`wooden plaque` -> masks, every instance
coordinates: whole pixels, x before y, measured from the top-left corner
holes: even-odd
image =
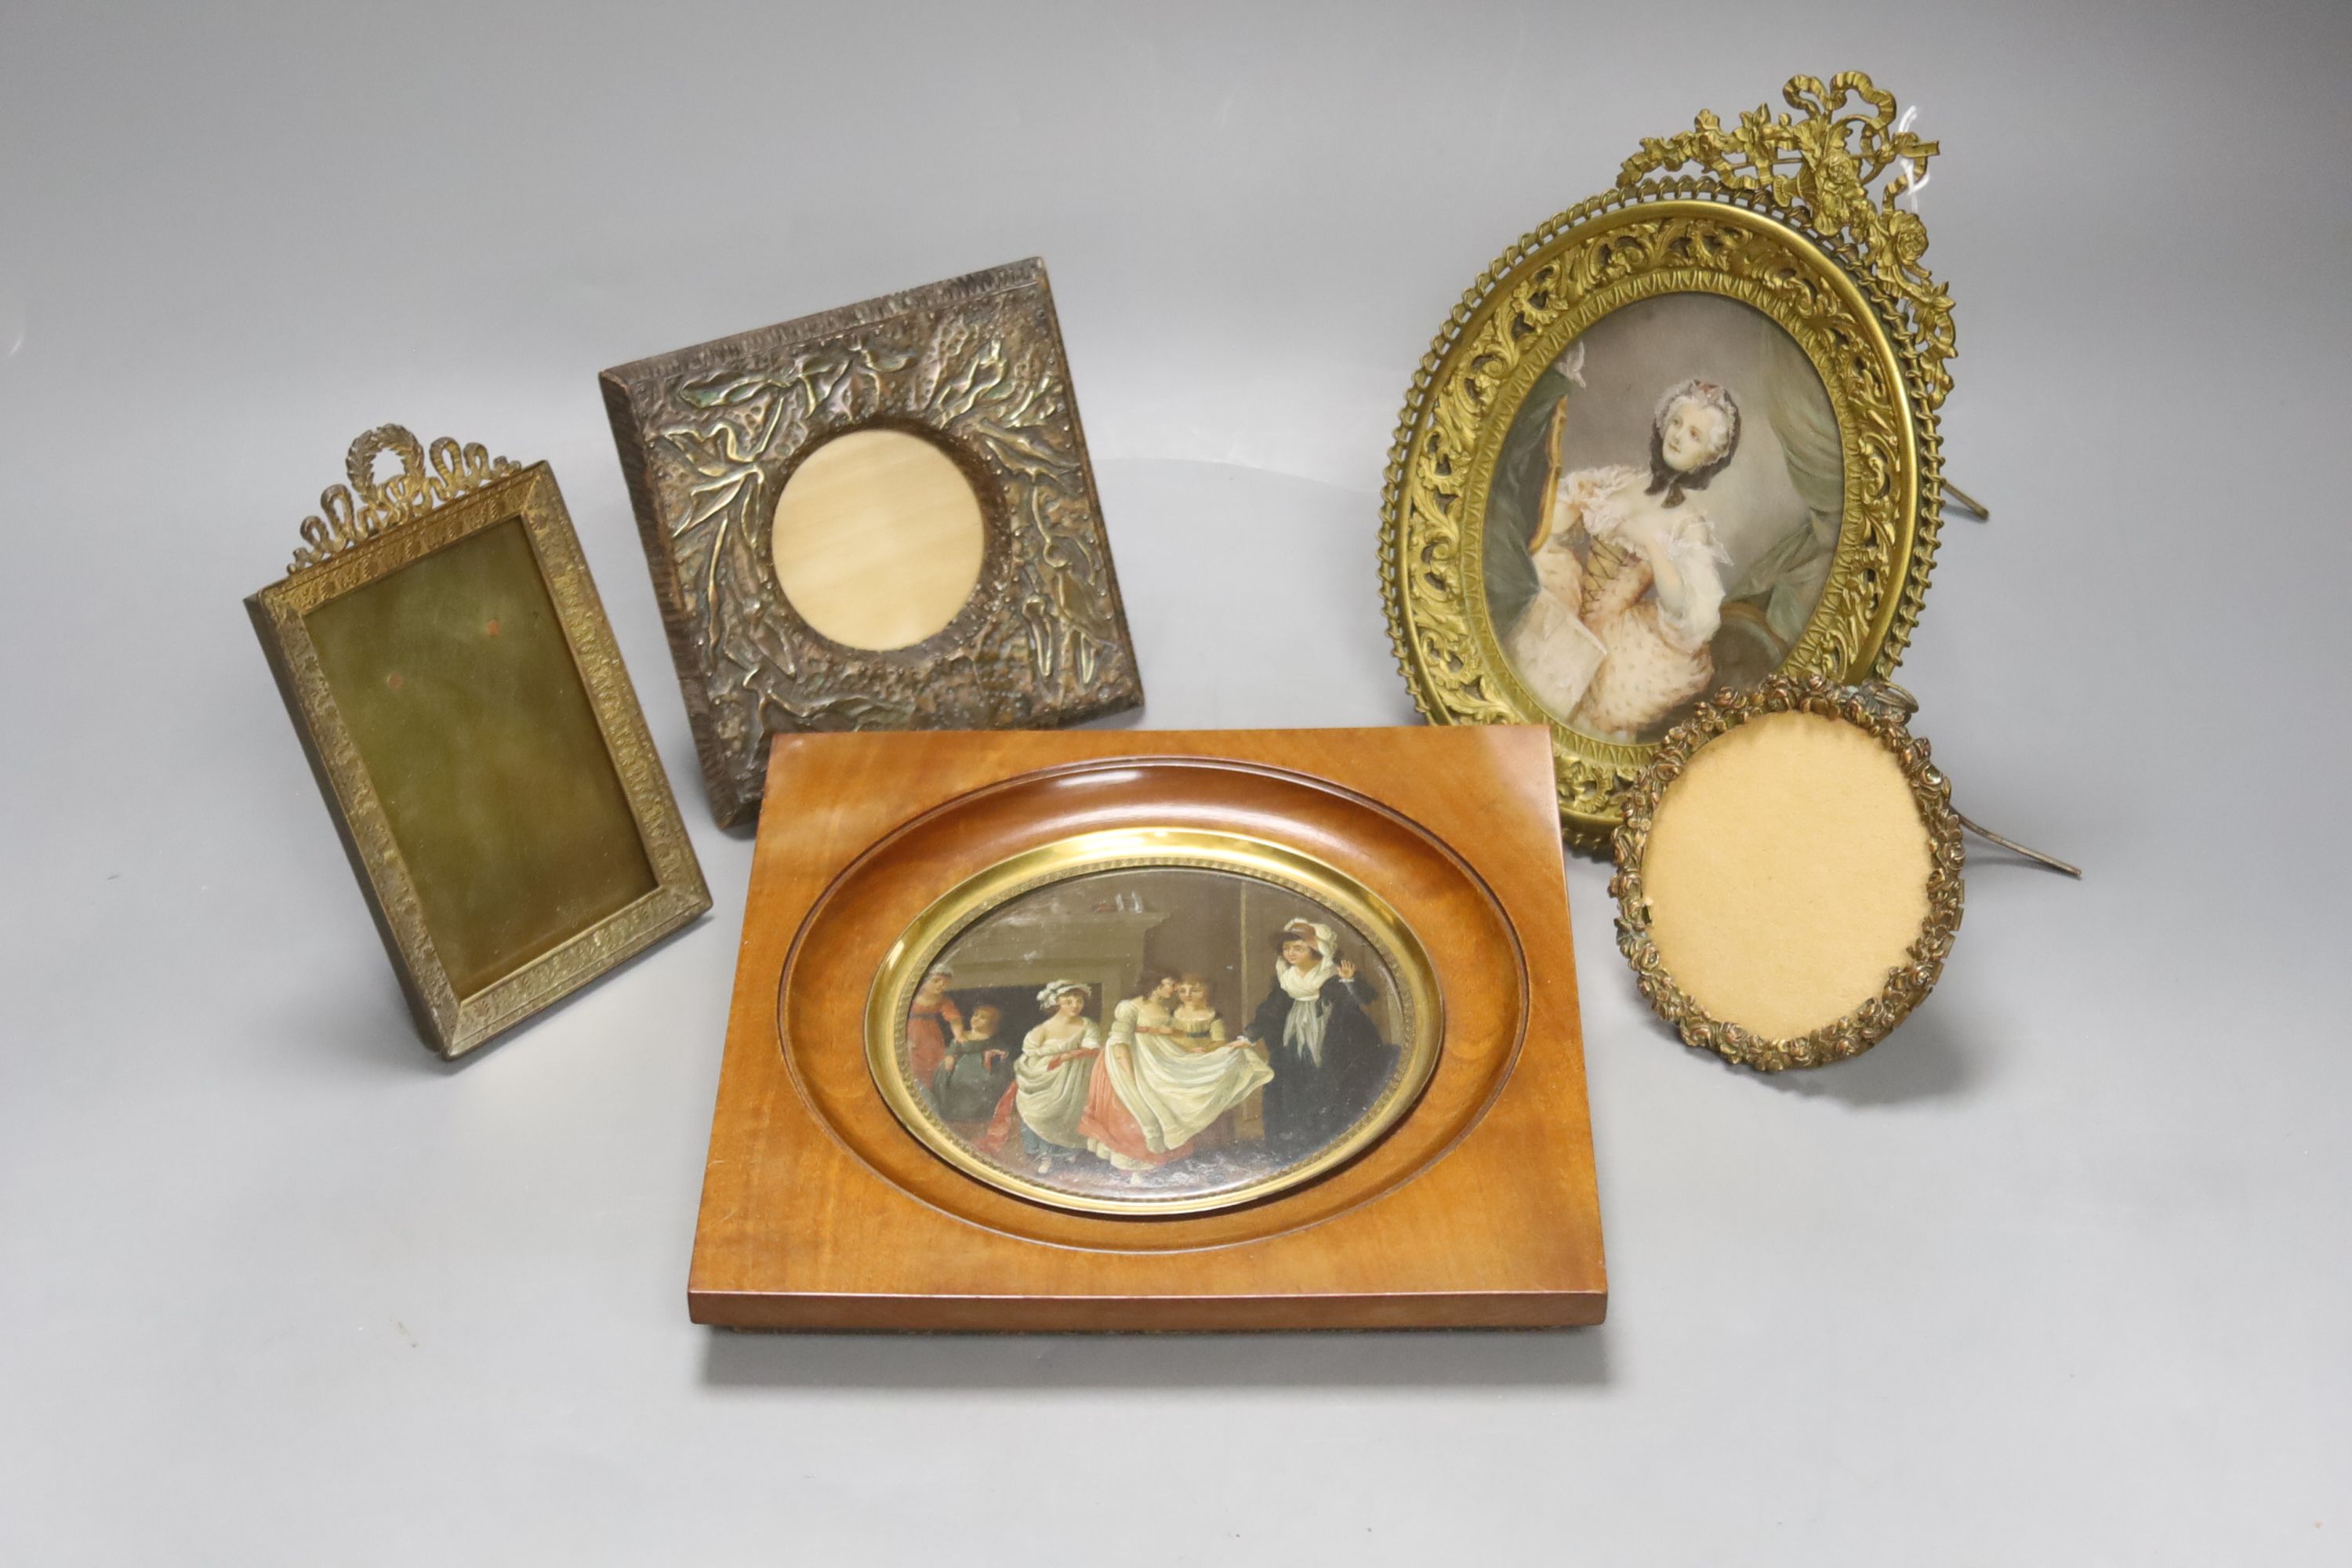
[[[778,736],[772,750],[753,873],[688,1292],[695,1321],[738,1328],[1029,1331],[1554,1326],[1599,1322],[1606,1293],[1549,740],[1540,726],[1247,732],[919,732]],[[1387,1051],[1322,1132],[1298,1093],[1351,1048],[1348,1026]],[[1286,984],[1353,994],[1314,1040],[1284,1035]],[[1176,1063],[1199,1114],[1133,1088],[1148,1047]],[[1098,1076],[1061,1124],[1046,1106],[1061,1067]],[[1126,1128],[1074,1132],[1081,1100]],[[1192,927],[1169,910],[1202,879]]]

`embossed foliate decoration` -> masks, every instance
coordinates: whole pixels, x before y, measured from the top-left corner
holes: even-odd
[[[1928,743],[1907,730],[1908,698],[1896,689],[1881,686],[1843,687],[1817,675],[1798,679],[1778,675],[1745,694],[1722,693],[1669,732],[1622,801],[1622,819],[1613,835],[1615,871],[1609,889],[1618,906],[1617,938],[1643,994],[1690,1047],[1717,1053],[1730,1062],[1765,1072],[1822,1065],[1857,1056],[1882,1039],[1924,999],[1939,977],[1962,917],[1964,854],[1961,824],[1950,805],[1949,782],[1932,761]],[[1929,837],[1928,913],[1903,962],[1889,971],[1884,990],[1833,1023],[1794,1039],[1776,1039],[1713,1017],[1684,992],[1663,964],[1654,940],[1642,865],[1658,805],[1698,750],[1729,731],[1763,714],[1805,712],[1836,720],[1865,730],[1895,757],[1911,790]]]
[[[1509,247],[1466,293],[1422,363],[1402,411],[1384,483],[1382,585],[1392,646],[1417,704],[1433,722],[1548,722],[1553,731],[1564,833],[1574,847],[1599,851],[1618,821],[1619,803],[1655,748],[1594,738],[1553,719],[1517,678],[1487,609],[1483,556],[1487,501],[1506,434],[1538,376],[1571,342],[1619,308],[1675,294],[1707,293],[1748,305],[1790,334],[1821,377],[1839,425],[1845,484],[1840,536],[1822,595],[1779,670],[1858,681],[1892,672],[1920,612],[1940,523],[1940,452],[1935,411],[1950,387],[1951,300],[1921,263],[1927,238],[1916,213],[1899,205],[1938,149],[1897,123],[1894,100],[1856,72],[1831,80],[1797,77],[1785,89],[1793,115],[1757,109],[1728,128],[1706,112],[1687,133],[1644,141],[1612,190],[1558,215]]]
[[[716,816],[731,823],[756,810],[763,787],[768,736],[778,731],[918,728],[1021,728],[1066,724],[1136,705],[1142,694],[1044,269],[1031,260],[607,371],[603,382]],[[898,428],[931,437],[955,460],[980,496],[987,534],[978,588],[945,629],[908,648],[853,648],[822,636],[794,609],[776,579],[772,537],[774,505],[799,461],[822,442],[853,429]]]

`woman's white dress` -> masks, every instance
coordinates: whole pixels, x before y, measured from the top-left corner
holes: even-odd
[[[1043,1141],[1072,1149],[1087,1148],[1088,1141],[1080,1131],[1097,1058],[1082,1053],[1099,1051],[1103,1039],[1094,1020],[1085,1019],[1081,1029],[1058,1041],[1048,1038],[1046,1024],[1040,1024],[1026,1035],[1014,1071],[1015,1107],[1021,1120]]]
[[[1097,1065],[1121,1104],[1132,1115],[1150,1156],[1180,1152],[1194,1137],[1273,1078],[1273,1071],[1256,1050],[1210,1044],[1205,1049],[1181,1036],[1152,1032],[1176,1026],[1170,1014],[1153,1003],[1130,998],[1115,1007],[1108,1045]],[[1094,1151],[1123,1167],[1137,1163],[1132,1155],[1097,1143]]]
[[[1599,739],[1634,740],[1679,704],[1704,691],[1714,675],[1709,644],[1718,627],[1724,591],[1718,565],[1726,559],[1705,513],[1691,500],[1674,510],[1643,505],[1645,476],[1640,469],[1614,466],[1577,470],[1562,478],[1553,501],[1552,525],[1532,556],[1539,588],[1507,637],[1507,648],[1522,680],[1549,710]],[[1658,581],[1656,563],[1671,563],[1682,584],[1673,593]],[[1591,548],[1581,559],[1572,545],[1578,521]]]

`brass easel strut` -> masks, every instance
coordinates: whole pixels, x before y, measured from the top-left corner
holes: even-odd
[[[2084,875],[2079,868],[2020,843],[1979,825],[1954,808],[1953,814],[1964,829],[2042,866],[2080,880]],[[1892,710],[1906,721],[1919,710],[1917,699],[1905,688],[1886,679],[1876,679],[1865,683],[1859,689],[1865,701]]]
[[[1981,826],[1955,809],[1954,815],[1966,830],[2041,865],[2080,880],[2084,875],[2079,868],[2017,842]]]

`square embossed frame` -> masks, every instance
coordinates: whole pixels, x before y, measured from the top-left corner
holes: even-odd
[[[544,462],[523,468],[444,438],[426,452],[406,429],[388,425],[361,436],[348,454],[350,486],[329,489],[285,579],[247,597],[247,608],[420,1030],[444,1058],[472,1051],[692,921],[710,907],[709,894],[551,471]],[[380,453],[398,456],[404,467],[379,485],[372,469]]]
[[[603,373],[602,388],[640,528],[715,816],[730,826],[753,816],[761,798],[770,734],[809,731],[1052,728],[1137,706],[1143,697],[1045,268],[1033,258],[629,363]],[[978,499],[982,535],[977,583],[943,628],[907,647],[856,647],[821,633],[783,592],[772,536],[778,502],[801,463],[835,437],[878,429],[920,436],[950,458]]]
[[[777,737],[767,787],[781,806],[761,819],[689,1283],[694,1321],[744,1329],[1054,1331],[1558,1326],[1600,1322],[1606,1291],[1549,740],[1543,728],[1504,726],[1306,731],[898,733]],[[1078,833],[1139,826],[1245,833],[1317,859],[1378,892],[1411,927],[1433,962],[1445,1019],[1435,1069],[1410,1112],[1371,1148],[1309,1184],[1216,1213],[1139,1216],[1070,1211],[978,1182],[931,1152],[889,1109],[870,1068],[864,1026],[874,982],[919,914],[975,872]]]

